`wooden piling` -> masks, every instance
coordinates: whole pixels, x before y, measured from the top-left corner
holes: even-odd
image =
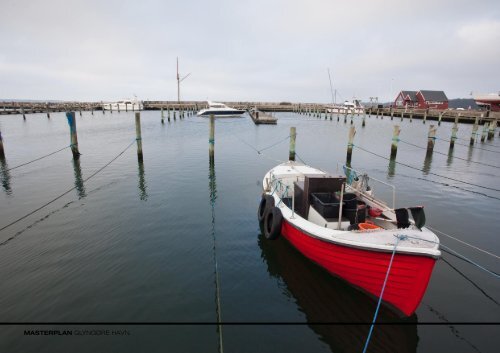
[[[410,118],[409,119],[410,123],[412,123],[413,113],[413,108],[410,112]]]
[[[161,123],[164,124],[164,111],[162,106],[161,109]]]
[[[141,131],[140,112],[136,112],[135,115],[136,136],[137,146],[138,161],[143,161],[142,141]]]
[[[398,125],[394,125],[393,132],[392,142],[391,146],[391,150],[390,159],[394,159],[396,158],[398,145],[400,131],[401,131],[399,126]]]
[[[209,154],[210,158],[214,158],[214,154],[215,134],[215,118],[213,114],[211,114],[210,117],[209,137]],[[175,119],[175,114],[174,117]]]
[[[432,154],[435,142],[435,137],[437,129],[434,125],[430,125],[429,128],[428,136],[427,151],[427,155],[431,155]]]
[[[349,130],[348,140],[347,151],[346,161],[346,165],[349,166],[351,165],[352,152],[353,146],[353,141],[356,131],[354,126],[351,126]]]
[[[392,108],[391,109],[391,114],[390,112],[391,116],[391,121],[392,121],[394,116],[394,112]]]
[[[46,109],[47,118],[50,119],[50,115],[49,106],[47,102]]]
[[[495,132],[497,124],[497,120],[496,119],[490,123],[487,138],[487,140],[492,140],[495,134]]]
[[[452,128],[452,132],[450,140],[450,144],[449,149],[453,149],[454,147],[455,140],[457,139],[458,123],[459,118],[458,115],[455,119],[455,121]]]
[[[344,123],[347,123],[347,113],[348,115],[347,110],[345,110],[344,119]]]
[[[489,125],[489,122],[485,122],[483,126],[482,134],[481,138],[481,142],[484,142],[486,138],[488,130],[490,129],[488,129]]]
[[[76,125],[75,113],[73,112],[67,112],[66,115],[67,119],[70,129],[70,139],[71,145],[70,145],[74,159],[78,159],[80,155],[78,148],[77,130]]]
[[[478,117],[475,117],[475,121],[473,127],[470,140],[470,146],[473,146],[475,142],[476,134],[477,136],[478,124]]]
[[[175,122],[176,119],[176,112],[174,109],[173,114],[173,118]]]
[[[24,112],[24,107],[21,106],[21,112],[24,120],[26,120],[25,111]]]
[[[362,119],[362,127],[365,127],[366,123],[365,121],[366,119],[366,113],[364,112]]]
[[[428,109],[426,109],[424,113],[423,120],[423,124],[427,123],[426,122],[428,111]]]
[[[289,156],[289,160],[291,161],[295,161],[295,154],[296,136],[296,127],[291,127],[290,130],[290,137]]]
[[[3,140],[2,135],[0,130],[0,159],[5,159],[5,155],[4,151]]]
[[[442,125],[441,124],[441,121],[444,114],[444,110],[443,112],[439,113],[438,118],[438,126]]]

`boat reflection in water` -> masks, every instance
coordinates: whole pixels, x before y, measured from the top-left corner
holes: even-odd
[[[283,280],[289,293],[294,297],[300,311],[304,312],[309,327],[325,342],[330,346],[332,352],[362,352],[369,330],[377,304],[375,298],[356,289],[342,280],[332,276],[327,272],[307,259],[281,237],[274,241],[269,241],[261,234],[257,240],[261,249],[261,257],[265,260],[270,275]],[[394,312],[382,305],[377,316],[377,323],[393,323],[395,324],[375,325],[367,352],[396,352],[400,353],[415,352],[418,343],[417,326],[417,319],[415,314],[409,317],[401,318]]]

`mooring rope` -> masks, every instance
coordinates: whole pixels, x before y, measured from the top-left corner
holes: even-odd
[[[483,289],[471,279],[459,270],[443,257],[442,256],[442,260],[452,268],[452,269],[469,282],[477,289],[487,298],[500,307],[500,303],[498,302]]]
[[[500,169],[500,166],[493,165],[486,163],[476,161],[463,158],[456,156],[452,156],[452,158],[454,158],[469,162],[478,164],[495,168]],[[399,139],[400,142],[416,147],[422,149],[427,149],[427,148]],[[448,156],[448,154],[441,152],[437,151],[433,151],[433,153],[436,153],[441,155]]]
[[[400,235],[396,235],[397,240],[394,246],[388,267],[385,277],[377,305],[372,322],[367,339],[364,346],[363,353],[366,353],[367,348],[370,341],[373,330],[378,314],[387,282],[392,265],[394,257],[395,257],[396,249],[398,245],[400,240],[406,238],[406,236]]]
[[[472,145],[463,144],[455,142],[455,144],[468,147],[475,149],[482,150],[495,153],[500,153],[500,151],[495,151],[484,148],[474,145],[470,146]],[[435,139],[447,142],[449,142],[451,141],[446,139],[435,137]],[[465,139],[464,139],[457,137],[457,139],[463,140],[467,140]],[[492,146],[488,145],[488,147],[491,147],[496,148],[496,146]]]
[[[28,162],[23,163],[14,167],[4,170],[7,172],[18,168],[32,163],[40,160],[55,154],[64,150],[67,148],[71,147],[71,145],[60,149],[51,153],[40,157],[35,159]]]
[[[500,256],[497,255],[480,248],[464,241],[445,233],[441,231],[436,229],[429,226],[426,226],[427,228],[433,230],[431,231],[437,232],[454,240],[468,246],[486,254],[487,254],[498,259],[500,259]]]
[[[419,240],[435,244],[439,244],[440,248],[444,248],[443,250],[448,253],[460,259],[473,265],[487,273],[497,278],[500,278],[500,274],[488,269],[485,267],[470,259],[454,250],[447,246],[439,242],[434,241],[421,238],[420,237],[410,236],[407,235],[406,238],[411,239]]]
[[[431,172],[427,172],[420,168],[403,163],[402,162],[394,161],[396,163],[407,167],[416,170],[440,177],[458,182],[477,187],[489,190],[496,191],[500,192],[500,189],[493,188],[476,184],[468,182],[454,178],[446,176]],[[358,145],[354,145],[352,146],[356,147],[361,150],[371,154],[387,160],[391,160],[390,159],[374,152],[368,150]]]
[[[66,195],[77,188],[77,185],[62,194],[53,199],[41,206],[25,215],[6,225],[0,228],[0,232],[17,223],[35,213]],[[114,161],[118,158],[129,148],[137,142],[135,138],[129,145],[116,156],[106,164],[91,175],[83,180],[82,182],[86,182],[96,175],[108,166]]]

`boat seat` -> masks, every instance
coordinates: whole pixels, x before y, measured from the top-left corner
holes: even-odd
[[[400,209],[395,209],[396,218],[397,222],[397,228],[401,229],[402,228],[407,228],[410,226],[408,209],[404,208],[398,208]]]

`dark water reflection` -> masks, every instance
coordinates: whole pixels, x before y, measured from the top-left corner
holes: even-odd
[[[11,176],[10,178],[9,168],[5,158],[1,157],[0,158],[0,181],[5,192],[8,196],[12,195],[12,191],[10,183]]]
[[[85,188],[83,181],[80,160],[79,158],[72,160],[73,164],[75,182],[74,183],[78,196],[79,199],[86,197],[86,193]]]
[[[362,352],[365,343],[373,316],[376,306],[376,301],[371,297],[355,289],[343,281],[332,276],[305,258],[282,238],[275,241],[270,241],[260,234],[258,241],[261,252],[261,256],[265,261],[270,275],[282,279],[285,285],[283,291],[292,295],[300,309],[305,315],[310,328],[320,336],[322,340],[330,346],[332,352]],[[400,323],[392,325],[381,325],[375,326],[369,346],[368,352],[394,352],[405,353],[416,352],[418,340],[417,329],[417,318],[415,314],[408,318],[401,318],[395,315],[393,311],[382,306],[378,315],[377,322],[392,323]]]
[[[223,347],[225,352],[362,352],[377,301],[322,270],[301,255],[283,239],[271,243],[260,237],[256,214],[265,173],[288,156],[288,143],[281,143],[260,153],[255,152],[286,138],[292,126],[297,128],[296,152],[306,163],[333,173],[342,173],[350,124],[292,114],[279,112],[277,126],[255,126],[249,118],[216,120],[217,159],[207,154],[208,120],[194,116],[161,126],[159,111],[141,111],[144,162],[139,164],[133,147],[86,183],[85,178],[104,166],[135,138],[134,114],[123,112],[90,117],[90,112],[77,115],[81,158],[71,164],[69,150],[9,172],[7,162],[0,160],[0,228],[75,187],[69,194],[0,234],[0,315],[5,321],[164,322],[199,322],[211,325],[179,326],[131,326],[132,337],[28,338],[18,326],[7,326],[0,334],[0,352],[114,351],[127,352],[149,351],[216,352]],[[396,207],[425,205],[428,224],[498,255],[497,201],[475,193],[474,183],[498,189],[497,170],[454,158],[491,163],[496,154],[456,144],[452,157],[436,154],[424,163],[425,173],[421,171],[426,150],[399,148],[396,163],[353,148],[352,168],[397,186]],[[368,352],[417,352],[471,351],[469,341],[483,352],[497,352],[498,342],[496,326],[459,326],[460,338],[451,322],[498,321],[500,284],[459,259],[450,257],[438,262],[417,315],[404,320],[404,325],[376,326]],[[30,116],[24,124],[19,117],[0,117],[3,132],[9,137],[9,165],[16,165],[67,146],[69,132],[64,113],[53,113],[49,122],[44,114]],[[388,158],[394,122],[367,117],[365,129],[359,128],[353,144]],[[428,141],[426,125],[401,122],[401,138],[422,147]],[[445,244],[498,273],[498,262],[443,236]],[[223,326],[223,335],[217,324],[219,317],[225,322],[300,322],[306,325]],[[401,319],[383,306],[378,321],[401,323]],[[376,195],[390,202],[393,190],[371,183]],[[431,172],[471,183],[466,185],[424,174]],[[345,321],[363,323],[349,326],[313,324]],[[447,152],[448,145],[438,139],[434,151]],[[444,121],[440,130],[448,136],[449,124]],[[421,322],[438,322],[444,326],[423,326]],[[354,117],[354,125],[361,126],[361,117]],[[418,170],[407,168],[397,162],[407,163]],[[471,133],[461,128],[467,138]]]
[[[147,190],[147,185],[145,177],[144,162],[138,159],[138,182],[139,196],[140,200],[145,201],[147,201],[148,197]]]

